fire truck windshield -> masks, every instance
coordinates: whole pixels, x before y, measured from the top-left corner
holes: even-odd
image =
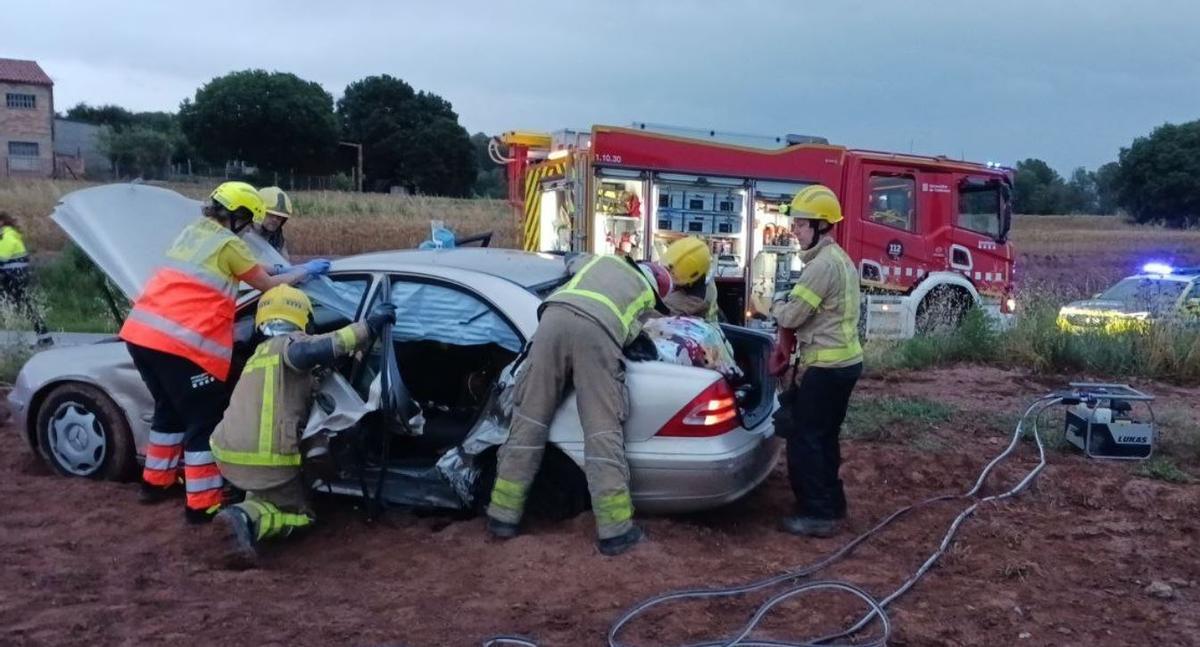
[[[964,229],[989,236],[1002,243],[1006,237],[1009,225],[1007,191],[1002,191],[1003,185],[996,181],[981,182],[968,180],[961,183],[959,187],[957,226]]]

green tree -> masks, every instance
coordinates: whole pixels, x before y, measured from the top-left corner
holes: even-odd
[[[474,195],[478,197],[495,198],[506,198],[508,194],[507,170],[504,166],[498,165],[492,160],[488,152],[488,148],[491,136],[480,132],[471,136],[471,142],[474,148],[476,161],[479,169],[473,189]]]
[[[376,190],[383,190],[397,184],[412,193],[466,197],[471,195],[477,172],[476,153],[466,130],[461,127],[450,103],[435,94],[416,91],[403,80],[387,75],[369,77],[350,84],[337,105],[342,134],[348,140],[362,143],[364,154],[364,173],[370,187]]]
[[[1117,213],[1118,205],[1118,198],[1120,166],[1117,162],[1109,162],[1099,167],[1094,174],[1097,198],[1097,213],[1108,215]]]
[[[82,102],[69,109],[65,115],[67,119],[111,128],[117,134],[133,127],[141,127],[164,134],[169,139],[171,147],[171,161],[175,163],[183,163],[194,154],[180,127],[178,116],[174,113],[157,111],[153,112],[133,112],[116,105],[91,106]]]
[[[1200,224],[1200,120],[1177,125],[1166,124],[1155,129],[1149,136],[1137,138],[1129,147],[1121,149],[1117,174],[1118,202],[1134,221],[1141,223],[1159,223],[1175,227],[1190,227]]]
[[[1065,213],[1080,214],[1093,214],[1097,212],[1097,189],[1096,174],[1083,167],[1078,167],[1073,171],[1070,179],[1066,185],[1064,195],[1064,202],[1061,206]]]
[[[69,109],[65,115],[67,119],[102,126],[109,126],[117,130],[121,130],[132,125],[134,121],[134,113],[122,107],[109,104],[94,106],[81,102]]]
[[[1044,161],[1034,158],[1030,158],[1017,163],[1015,170],[1014,185],[1014,209],[1016,213],[1041,215],[1063,213],[1066,201],[1066,185],[1061,176]]]
[[[115,173],[119,176],[135,176],[151,179],[157,179],[164,176],[164,172],[171,159],[174,143],[168,134],[142,126],[131,126],[119,131],[110,126],[103,126],[99,134],[98,148],[113,161]]]
[[[333,110],[333,98],[320,85],[287,73],[247,70],[215,78],[200,88],[193,99],[183,101],[179,115],[182,130],[200,157],[212,163],[238,160],[254,164],[263,173],[276,172],[325,173],[331,169],[337,140],[337,123]]]

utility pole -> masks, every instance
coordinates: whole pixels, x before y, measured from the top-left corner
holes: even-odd
[[[355,148],[357,152],[357,161],[355,171],[355,184],[358,192],[363,192],[363,151],[362,144],[358,143],[341,141],[339,145]]]

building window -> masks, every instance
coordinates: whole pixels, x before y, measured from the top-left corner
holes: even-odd
[[[31,94],[11,93],[6,93],[6,107],[10,109],[36,109],[36,95]]]
[[[20,142],[12,141],[8,143],[8,155],[11,157],[39,157],[39,144],[35,142]]]
[[[870,189],[867,212],[869,218],[872,222],[911,232],[916,232],[915,180],[911,177],[879,175],[870,176]]]

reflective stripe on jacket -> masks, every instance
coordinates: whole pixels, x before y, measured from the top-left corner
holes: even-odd
[[[802,272],[787,301],[775,304],[772,313],[781,328],[795,329],[800,362],[807,366],[828,367],[832,368],[849,366],[863,361],[858,332],[861,294],[855,266],[846,253],[830,237],[823,237],[813,249],[807,250],[800,255],[804,265]]]
[[[236,238],[233,233],[209,218],[202,217],[182,231],[167,253],[167,262],[153,276],[135,302],[120,332],[121,339],[136,345],[189,359],[221,381],[227,380],[231,365],[236,292],[240,281],[236,277],[224,275],[215,260],[223,245]]]
[[[358,323],[327,334],[314,336],[299,333],[271,338],[261,343],[245,366],[222,419],[210,439],[212,453],[228,479],[242,489],[263,489],[281,485],[295,476],[295,470],[301,463],[299,439],[307,420],[315,384],[312,371],[294,368],[288,361],[288,349],[293,343],[322,344],[332,339],[333,359],[352,353],[368,337],[365,325]]]
[[[640,271],[622,257],[580,254],[568,261],[568,272],[574,277],[544,301],[539,311],[551,304],[560,304],[571,308],[599,324],[619,346],[624,347],[633,341],[641,331],[640,317],[655,307],[655,293]]]

